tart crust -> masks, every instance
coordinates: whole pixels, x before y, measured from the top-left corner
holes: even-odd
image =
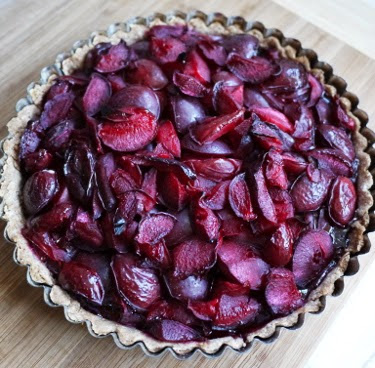
[[[365,151],[368,144],[367,140],[360,132],[361,122],[352,112],[352,104],[348,98],[340,97],[341,104],[357,124],[353,137],[356,154],[360,162],[357,184],[358,204],[355,221],[351,226],[349,234],[349,246],[338,262],[337,266],[327,275],[319,286],[311,292],[305,305],[286,317],[274,319],[262,328],[249,334],[244,338],[231,336],[199,342],[175,343],[159,341],[134,328],[124,326],[91,313],[82,308],[78,302],[56,284],[53,276],[47,268],[33,253],[21,233],[25,220],[22,212],[21,197],[22,178],[18,163],[18,148],[21,137],[28,121],[39,114],[43,97],[58,76],[58,72],[49,74],[48,79],[29,88],[28,93],[28,103],[23,101],[24,106],[20,108],[17,116],[10,120],[8,124],[9,135],[3,142],[4,157],[2,158],[3,170],[0,185],[0,195],[3,199],[1,204],[2,218],[7,221],[6,235],[9,240],[15,243],[15,258],[17,262],[28,267],[28,278],[31,283],[46,286],[46,301],[58,306],[63,306],[67,319],[73,322],[86,322],[91,332],[98,336],[113,335],[116,343],[122,348],[132,346],[140,341],[145,351],[152,354],[159,353],[169,347],[176,357],[189,357],[197,348],[206,354],[217,354],[227,346],[240,351],[249,347],[255,338],[267,339],[274,335],[277,327],[290,327],[296,325],[305,313],[319,311],[325,300],[321,297],[333,294],[335,282],[343,276],[351,256],[363,247],[366,229],[369,223],[369,210],[373,203],[370,191],[373,181],[369,168],[371,161],[370,157]],[[143,38],[146,31],[154,25],[171,24],[186,24],[200,32],[221,34],[250,33],[259,39],[261,45],[276,47],[284,57],[301,61],[325,86],[325,90],[332,96],[339,95],[335,87],[326,80],[324,70],[316,66],[322,63],[310,62],[310,58],[293,46],[293,42],[283,42],[271,32],[262,32],[257,26],[244,31],[241,22],[228,25],[225,17],[214,13],[212,22],[207,21],[207,16],[200,12],[190,17],[180,13],[167,17],[160,15],[153,16],[151,21],[139,20],[127,23],[123,29],[109,29],[107,34],[95,33],[90,42],[80,43],[70,55],[60,62],[59,68],[65,74],[70,74],[81,66],[88,51],[97,43],[104,42],[118,43],[122,39],[130,44]]]

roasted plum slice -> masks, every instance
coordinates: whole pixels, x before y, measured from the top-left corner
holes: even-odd
[[[163,122],[163,123],[159,125],[157,134],[156,139],[159,143],[163,145],[165,149],[171,153],[175,157],[181,157],[181,146],[179,138],[176,133],[175,129],[171,121],[168,120]]]
[[[220,221],[218,217],[213,210],[208,207],[203,200],[203,197],[198,199],[192,200],[191,205],[191,214],[193,219],[193,223],[195,231],[204,239],[210,242],[218,241],[220,226]]]
[[[340,176],[342,177],[337,177],[332,186],[329,202],[329,213],[334,222],[340,226],[345,226],[353,219],[356,206],[357,197],[355,187],[352,181],[348,178]]]
[[[167,248],[164,240],[160,240],[159,242],[153,244],[147,243],[141,243],[137,242],[135,247],[136,253],[142,256],[148,258],[152,262],[162,269],[166,269],[170,266],[171,262],[170,254],[168,248]]]
[[[131,114],[122,118],[122,120],[115,123],[110,122],[106,122],[99,126],[98,134],[104,144],[115,151],[126,152],[134,151],[143,148],[153,140],[156,134],[156,120],[154,115],[143,109],[134,109]]]
[[[45,130],[55,125],[59,122],[66,117],[72,105],[75,98],[74,94],[72,92],[68,92],[57,95],[46,103],[40,118],[40,125],[43,130]]]
[[[39,230],[43,230],[51,232],[65,228],[69,224],[74,212],[74,207],[71,203],[67,202],[63,202],[57,204],[52,208],[48,211],[38,216],[33,219],[32,224],[35,228]]]
[[[218,139],[211,143],[203,144],[202,145],[196,142],[192,139],[190,135],[185,135],[181,141],[181,145],[184,150],[189,151],[193,153],[201,155],[201,156],[222,157],[234,155],[234,150],[230,146],[230,145],[223,140]]]
[[[146,265],[142,264],[142,260],[130,254],[119,254],[114,257],[111,265],[118,290],[121,296],[127,300],[136,308],[140,310],[144,310],[146,309],[160,298],[160,283],[159,278],[155,271]]]
[[[62,264],[66,262],[70,262],[76,253],[76,249],[70,245],[64,246],[63,242],[56,241],[54,237],[49,234],[49,233],[42,229],[38,230],[25,228],[22,232],[23,236],[34,246],[40,251],[49,259],[53,261],[58,262]]]
[[[91,148],[85,141],[76,140],[72,142],[65,155],[65,161],[63,169],[67,186],[71,195],[77,200],[83,204],[87,204],[92,195],[94,182],[94,176],[95,158]]]
[[[117,45],[105,44],[100,44],[96,45],[94,59],[94,69],[99,72],[103,73],[107,73],[116,72],[126,67],[130,59],[130,52],[129,48],[124,41],[120,41]]]
[[[318,277],[320,272],[328,265],[332,258],[334,250],[331,236],[325,230],[309,230],[301,235],[296,243],[295,250],[293,257],[293,271],[296,282],[297,285],[302,288],[306,287],[309,283]]]
[[[276,95],[280,95],[284,97],[288,97],[301,98],[302,94],[304,88],[309,87],[308,80],[308,74],[302,64],[296,61],[282,58],[276,62],[279,69],[278,73],[276,74],[265,82],[265,88],[271,93]]]
[[[199,332],[192,328],[186,325],[174,320],[162,319],[164,320],[158,320],[152,323],[149,329],[150,334],[156,338],[163,341],[176,342],[180,342],[197,341],[202,340],[202,336]]]
[[[159,90],[163,88],[168,84],[168,80],[161,68],[158,65],[158,64],[148,59],[139,59],[134,62],[131,68],[127,74],[127,80],[131,83],[144,85],[154,90]]]
[[[44,170],[49,168],[51,165],[53,161],[53,155],[45,149],[41,149],[37,151],[29,154],[25,156],[23,164],[25,171],[29,173],[32,173]]]
[[[160,157],[152,155],[146,155],[140,155],[133,158],[133,162],[137,163],[140,165],[149,166],[153,166],[157,171],[162,172],[170,172],[174,173],[180,177],[184,180],[193,180],[197,177],[195,173],[189,166],[182,162],[169,157],[165,158],[166,157]]]
[[[177,175],[170,172],[159,176],[158,185],[159,192],[165,205],[170,209],[179,211],[183,209],[187,204],[189,199],[187,190],[185,186],[182,182]]]
[[[106,105],[110,98],[112,92],[111,85],[108,80],[99,74],[93,74],[90,81],[89,85],[88,85],[82,100],[82,105],[84,110],[89,116],[94,115],[102,109]]]
[[[203,84],[193,77],[189,75],[182,73],[180,73],[176,71],[173,75],[173,82],[176,87],[178,87],[181,92],[186,95],[194,97],[201,97],[205,96],[208,92],[208,90]]]
[[[218,307],[213,323],[215,326],[227,329],[238,327],[240,325],[244,325],[250,322],[255,319],[259,312],[261,307],[259,302],[257,300],[246,295],[232,296],[223,294],[220,298],[218,303]]]
[[[283,223],[286,220],[294,218],[295,214],[295,211],[292,198],[289,192],[285,190],[283,190],[276,188],[270,188],[269,194],[270,194],[273,203],[275,207],[277,217],[279,223]]]
[[[243,81],[248,82],[253,84],[257,84],[265,81],[270,78],[272,74],[276,71],[276,67],[272,62],[265,58],[257,56],[255,56],[250,59],[245,58],[235,53],[229,55],[227,62],[227,66],[230,71]]]
[[[99,250],[103,247],[104,237],[102,231],[98,223],[89,213],[85,211],[82,208],[78,208],[74,217],[71,222],[69,231],[69,235],[74,241],[77,247],[85,250],[94,251]]]
[[[187,96],[176,95],[170,97],[173,119],[175,123],[176,129],[179,133],[186,133],[189,128],[206,117],[205,111],[203,106],[199,99]]]
[[[256,214],[255,214],[251,200],[250,193],[247,183],[245,179],[245,173],[239,175],[232,179],[229,186],[228,193],[228,199],[231,207],[235,214],[239,217],[248,222],[256,218]]]
[[[198,275],[203,274],[208,270],[213,267],[216,261],[216,252],[215,247],[213,244],[203,241],[195,237],[178,244],[172,251],[173,269],[173,276],[180,278],[185,278],[191,275]]]
[[[109,284],[110,274],[109,259],[103,255],[84,253],[83,252],[77,254],[72,261],[64,264],[58,276],[59,283],[66,289],[84,297],[93,303],[101,305],[103,302]]]
[[[96,179],[99,191],[99,195],[103,206],[107,211],[112,211],[116,204],[116,199],[112,190],[110,183],[110,179],[116,168],[116,165],[114,157],[112,153],[107,153],[109,154],[102,155],[98,160],[96,164]]]
[[[228,202],[228,192],[230,187],[231,181],[227,180],[217,184],[207,191],[203,199],[204,203],[209,209],[214,210],[221,210],[225,207]],[[249,210],[248,203],[244,203],[243,209],[242,207],[242,203],[236,202],[235,206],[239,205],[244,211],[246,217],[247,213],[246,211]],[[235,186],[236,185],[232,186],[232,191]],[[238,197],[234,196],[235,197],[234,202]]]
[[[138,233],[135,239],[138,243],[144,243],[153,245],[157,243],[163,239],[167,235],[171,232],[174,226],[176,219],[172,215],[165,213],[161,213],[157,213],[151,214],[143,218],[138,227]]]
[[[210,290],[210,279],[206,276],[199,276],[191,275],[183,279],[180,278],[173,275],[173,273],[168,273],[165,277],[165,282],[168,288],[169,292],[173,298],[186,302],[189,300],[202,300],[206,298]]]
[[[231,179],[238,173],[242,165],[242,161],[237,159],[221,158],[208,158],[204,159],[191,159],[184,162],[193,169],[195,173],[213,181],[220,181],[224,180]]]
[[[278,128],[287,133],[291,133],[295,130],[292,124],[286,116],[282,113],[275,109],[268,107],[253,107],[252,110],[262,121],[270,123],[277,126]]]
[[[243,84],[237,85],[229,85],[224,82],[220,81],[215,84],[213,91],[213,105],[216,111],[220,114],[227,114],[232,113],[238,110],[243,107],[244,95],[243,88],[244,90]]]
[[[235,241],[223,241],[223,243],[218,246],[218,256],[219,264],[223,272],[236,281],[243,285],[255,290],[261,289],[264,285],[266,276],[269,271],[269,265],[260,258],[248,244],[239,243]]]
[[[30,176],[24,185],[23,190],[23,201],[25,208],[26,212],[31,215],[35,215],[49,203],[57,192],[59,187],[57,175],[54,171],[50,170],[44,170],[35,173]]]
[[[353,172],[351,161],[346,158],[346,156],[336,149],[330,149],[327,148],[323,149],[315,149],[308,152],[309,156],[317,160],[318,167],[332,173],[335,176],[341,175],[349,177],[352,176]]]
[[[194,140],[201,145],[207,143],[211,143],[229,132],[239,125],[243,120],[244,110],[238,110],[233,113],[213,118],[209,118],[196,125],[191,131],[191,135]]]
[[[29,154],[33,153],[37,150],[42,139],[41,138],[40,134],[32,129],[28,128],[26,128],[21,138],[21,139],[19,147],[19,158],[21,161]],[[31,120],[28,124],[28,125],[32,125],[33,123]],[[39,125],[39,121],[35,122]]]
[[[249,59],[256,55],[259,44],[259,40],[252,35],[248,34],[233,34],[223,40],[223,45],[225,49],[228,53],[234,53],[244,58]]]
[[[289,184],[288,180],[287,175],[284,169],[284,163],[283,158],[279,151],[272,149],[268,152],[264,165],[265,164],[264,172],[268,183],[271,187],[275,187],[286,190],[288,188]]]
[[[286,315],[303,305],[303,302],[301,294],[296,285],[293,274],[290,270],[283,268],[273,268],[268,277],[268,282],[265,291],[265,296],[268,304],[275,315]]]
[[[301,175],[294,183],[290,193],[292,197],[295,209],[299,212],[305,212],[317,210],[323,203],[326,199],[329,192],[330,185],[331,181],[331,176],[327,172],[323,170],[315,169],[317,176],[317,180],[312,180],[306,173]]]
[[[292,257],[293,253],[293,244],[294,240],[292,231],[287,223],[282,223],[272,234],[269,240],[266,244],[263,250],[264,259],[272,266],[284,266],[288,264]]]
[[[165,37],[161,38],[157,37],[151,37],[150,47],[152,55],[158,62],[162,64],[174,62],[176,61],[180,54],[184,53],[186,50],[186,45],[178,39],[173,37]]]
[[[147,321],[151,321],[163,319],[167,319],[175,321],[182,323],[186,325],[194,325],[198,323],[194,315],[181,303],[174,301],[169,302],[165,300],[160,301],[155,303],[150,309],[147,315]]]
[[[277,215],[275,206],[270,195],[269,189],[267,187],[262,164],[258,163],[253,169],[249,171],[250,183],[253,190],[254,196],[256,198],[257,204],[261,213],[265,219],[272,223],[278,223]]]
[[[48,129],[43,140],[43,146],[49,151],[53,153],[59,153],[65,151],[69,143],[70,138],[75,128],[76,124],[75,120],[65,120]]]
[[[105,115],[109,120],[118,121],[122,121],[127,114],[131,114],[134,109],[141,109],[146,110],[152,114],[157,119],[159,118],[160,110],[160,102],[155,92],[148,87],[136,84],[137,85],[128,85],[113,95],[107,103]]]
[[[332,148],[340,150],[349,160],[353,160],[355,157],[355,152],[353,143],[351,140],[349,135],[342,128],[327,124],[323,124],[318,127],[319,132],[329,146]]]
[[[271,149],[272,147],[277,148],[281,150],[290,150],[294,144],[294,138],[288,134],[284,132],[279,128],[276,125],[261,121],[256,114],[253,114],[253,118],[254,122],[250,129],[251,134],[255,137],[255,139],[261,147],[267,150]]]
[[[168,245],[172,246],[181,242],[185,240],[191,236],[193,232],[192,225],[189,208],[184,208],[186,209],[176,212],[171,212],[175,219],[175,223],[172,229],[165,237],[165,239]]]
[[[207,301],[193,301],[189,303],[189,308],[197,318],[206,321],[212,321],[214,327],[218,329],[232,329],[252,322],[257,316],[260,311],[261,307],[260,303],[256,299],[252,298],[247,295],[234,295],[223,294],[218,298]]]

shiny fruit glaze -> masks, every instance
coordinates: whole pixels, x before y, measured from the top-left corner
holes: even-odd
[[[72,75],[59,77],[45,96],[40,118],[29,122],[20,141],[19,158],[23,175],[23,205],[26,223],[22,233],[34,251],[56,277],[57,283],[88,310],[116,322],[139,329],[162,341],[196,341],[229,335],[241,335],[261,327],[274,318],[287,315],[303,305],[310,292],[335,265],[346,246],[346,233],[354,217],[357,204],[355,183],[358,165],[351,135],[356,125],[337,99],[330,97],[316,77],[298,62],[282,58],[277,50],[261,47],[255,37],[245,34],[226,36],[201,34],[181,26],[155,26],[149,30],[144,39],[132,45],[100,43],[87,54],[83,68]]]

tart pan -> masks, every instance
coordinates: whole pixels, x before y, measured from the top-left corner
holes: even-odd
[[[358,255],[367,253],[371,246],[367,233],[375,230],[375,215],[372,207],[373,199],[368,195],[372,182],[372,177],[375,172],[375,150],[371,147],[375,141],[375,133],[367,127],[368,117],[365,112],[357,108],[359,101],[353,93],[346,91],[346,82],[333,74],[333,69],[329,64],[319,61],[314,51],[302,48],[298,40],[284,37],[281,31],[274,29],[266,29],[262,23],[247,21],[241,17],[227,17],[220,13],[205,14],[198,11],[190,13],[174,12],[166,15],[158,13],[146,18],[137,17],[125,22],[115,23],[109,26],[107,30],[92,33],[89,39],[76,42],[70,52],[58,54],[54,65],[42,69],[39,83],[31,83],[27,89],[27,96],[16,103],[17,114],[35,102],[35,91],[44,92],[55,77],[66,73],[73,55],[79,55],[82,50],[87,50],[103,39],[124,35],[136,28],[149,27],[155,24],[174,23],[183,23],[215,30],[228,30],[236,33],[249,32],[256,35],[261,39],[278,45],[287,57],[297,59],[318,73],[328,92],[339,95],[347,109],[360,126],[359,131],[361,149],[364,156],[364,181],[363,190],[365,194],[362,216],[362,230],[352,229],[351,243],[347,257],[342,258],[337,268],[330,272],[319,287],[320,291],[311,297],[306,305],[287,317],[275,319],[263,329],[250,335],[245,339],[215,339],[222,340],[212,345],[213,339],[202,345],[184,343],[180,344],[161,343],[140,333],[138,339],[130,338],[125,334],[131,329],[124,327],[125,333],[116,328],[105,328],[105,322],[115,325],[119,325],[84,311],[77,304],[66,302],[67,298],[61,289],[57,292],[53,282],[41,282],[41,278],[35,276],[26,257],[22,257],[16,245],[13,258],[17,264],[27,266],[27,280],[30,285],[44,288],[44,301],[51,307],[62,306],[67,320],[74,323],[86,323],[89,331],[94,337],[103,337],[112,335],[117,346],[126,349],[139,345],[147,355],[156,356],[167,350],[178,359],[187,359],[197,351],[209,357],[218,357],[228,348],[240,352],[250,351],[255,339],[268,344],[278,338],[281,328],[296,329],[302,326],[305,313],[319,313],[323,311],[327,295],[339,296],[344,288],[344,277],[353,275],[359,271]],[[2,174],[8,156],[3,149],[15,134],[10,128],[10,134],[1,142],[2,157],[0,162]],[[0,215],[3,220],[9,221],[5,200],[1,200]],[[9,242],[15,244],[8,223],[4,231],[4,237]],[[0,193],[4,196],[6,188],[1,188]],[[0,181],[4,187],[4,176]]]

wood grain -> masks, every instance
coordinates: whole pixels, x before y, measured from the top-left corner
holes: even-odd
[[[336,32],[325,27],[325,22],[316,22],[320,29],[305,19],[315,19],[313,15],[301,17],[287,10],[289,2],[283,2],[283,7],[271,1],[246,0],[233,2],[225,0],[201,2],[196,0],[181,2],[168,0],[150,1],[103,1],[95,0],[77,1],[57,0],[49,1],[35,0],[31,2],[26,0],[0,1],[0,33],[2,37],[2,51],[0,55],[0,85],[1,137],[6,133],[5,124],[14,114],[14,105],[19,98],[23,97],[28,83],[39,78],[38,74],[41,68],[52,63],[56,54],[69,49],[74,41],[88,36],[91,31],[104,28],[111,23],[139,15],[148,15],[155,11],[166,12],[177,8],[186,12],[197,8],[205,12],[220,11],[229,15],[239,15],[264,22],[266,26],[280,28],[286,35],[300,39],[305,47],[315,49],[321,58],[334,66],[336,74],[345,77],[351,90],[358,94],[361,101],[360,107],[367,111],[371,118],[375,116],[374,92],[375,78],[375,61],[365,54],[373,56],[374,47],[365,50],[366,44],[371,45],[371,37],[362,31],[353,38],[344,38],[353,45],[360,41],[362,53],[326,32]],[[186,362],[177,361],[168,354],[158,358],[146,357],[139,347],[128,351],[122,351],[115,346],[111,338],[96,339],[89,335],[85,326],[67,323],[61,309],[51,308],[44,304],[41,290],[29,286],[25,279],[25,269],[15,265],[12,259],[12,246],[1,241],[0,249],[0,367],[75,367],[80,368],[103,367],[166,367],[170,368],[191,367],[208,367],[302,368],[318,344],[319,339],[335,320],[335,315],[342,309],[364,274],[370,267],[375,267],[373,251],[360,259],[361,269],[355,277],[347,278],[344,294],[337,298],[329,297],[324,314],[307,316],[304,327],[296,331],[283,330],[278,340],[269,346],[256,341],[250,353],[239,355],[228,350],[220,359],[210,360],[198,354]],[[349,33],[361,25],[361,18],[351,20],[345,30]],[[347,10],[347,17],[352,16],[350,6]],[[358,39],[367,37],[367,42]]]
[[[338,0],[334,1],[318,0],[300,0],[296,1],[292,0],[273,0],[277,3],[296,13],[301,17],[321,28],[357,49],[372,58],[375,58],[375,38],[370,36],[375,34],[375,2],[371,0],[358,0],[354,1],[348,0]]]

